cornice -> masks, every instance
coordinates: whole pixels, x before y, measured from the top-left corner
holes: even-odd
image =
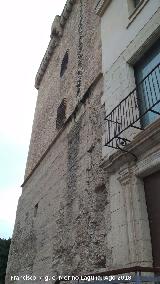
[[[95,10],[97,15],[102,16],[104,13],[109,4],[110,4],[111,0],[97,0],[97,5],[96,3]]]
[[[63,31],[66,23],[69,17],[72,10],[73,5],[75,4],[76,0],[67,0],[67,1],[62,12],[61,16],[56,16],[53,22],[51,29],[50,41],[46,51],[36,75],[35,82],[35,88],[38,89],[39,89],[39,87],[45,72],[49,63],[54,50],[59,43],[60,39],[63,35]]]

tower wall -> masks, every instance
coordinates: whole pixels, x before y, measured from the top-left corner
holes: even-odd
[[[19,201],[15,225],[8,263],[6,283],[11,283],[11,276],[22,276],[28,274],[36,277],[57,275],[75,275],[104,270],[111,265],[110,251],[107,246],[106,239],[110,226],[109,199],[107,181],[100,166],[102,145],[101,139],[104,116],[104,110],[101,104],[101,100],[103,85],[103,78],[101,72],[101,50],[99,18],[95,15],[93,1],[83,0],[75,3],[63,31],[63,35],[59,40],[58,44],[54,51],[48,66],[40,84],[29,152],[22,195]],[[66,118],[61,129],[56,129],[57,110],[64,97],[66,101]],[[66,50],[68,50],[69,58],[67,69],[60,79],[60,73],[61,63]],[[19,284],[24,282],[20,279]],[[45,283],[42,278],[41,283]]]
[[[40,85],[35,113],[29,152],[28,157],[25,176],[26,178],[28,176],[56,136],[60,132],[56,128],[56,123],[57,109],[63,98],[66,98],[67,103],[66,114],[67,119],[72,113],[80,100],[96,77],[101,70],[101,51],[100,28],[99,17],[95,15],[93,1],[88,1],[76,1],[72,8],[70,15],[64,27],[62,37],[58,38],[56,36],[57,45],[54,51]],[[67,49],[69,57],[67,68],[62,78],[60,76],[61,64]]]

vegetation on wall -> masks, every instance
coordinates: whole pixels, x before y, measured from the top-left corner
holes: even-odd
[[[6,270],[8,257],[9,251],[11,240],[12,239],[5,240],[7,239],[1,239],[0,237],[0,284],[5,284],[5,280]]]

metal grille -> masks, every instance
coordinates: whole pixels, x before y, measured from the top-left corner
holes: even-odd
[[[63,126],[66,116],[66,99],[64,98],[58,108],[57,111],[56,127],[58,130]]]
[[[142,125],[142,121],[145,115],[149,112],[153,113],[156,115],[160,115],[160,62],[136,87],[133,91],[116,106],[105,118],[106,122],[106,135],[105,144],[106,146],[118,149],[122,146],[123,148],[126,144],[130,142],[129,137],[127,138],[123,136],[124,131],[130,128],[135,128],[143,130]],[[145,103],[143,97],[138,94],[145,91]]]
[[[61,78],[64,74],[67,68],[68,62],[68,50],[67,50],[64,56],[61,64],[60,76]]]

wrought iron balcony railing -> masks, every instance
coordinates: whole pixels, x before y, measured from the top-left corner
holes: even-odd
[[[105,146],[123,150],[123,147],[130,142],[131,142],[129,138],[132,132],[129,132],[129,128],[134,128],[142,130],[144,129],[144,127],[152,122],[160,116],[160,62],[142,81],[138,83],[134,90],[117,105],[105,118],[106,122],[106,129]]]

